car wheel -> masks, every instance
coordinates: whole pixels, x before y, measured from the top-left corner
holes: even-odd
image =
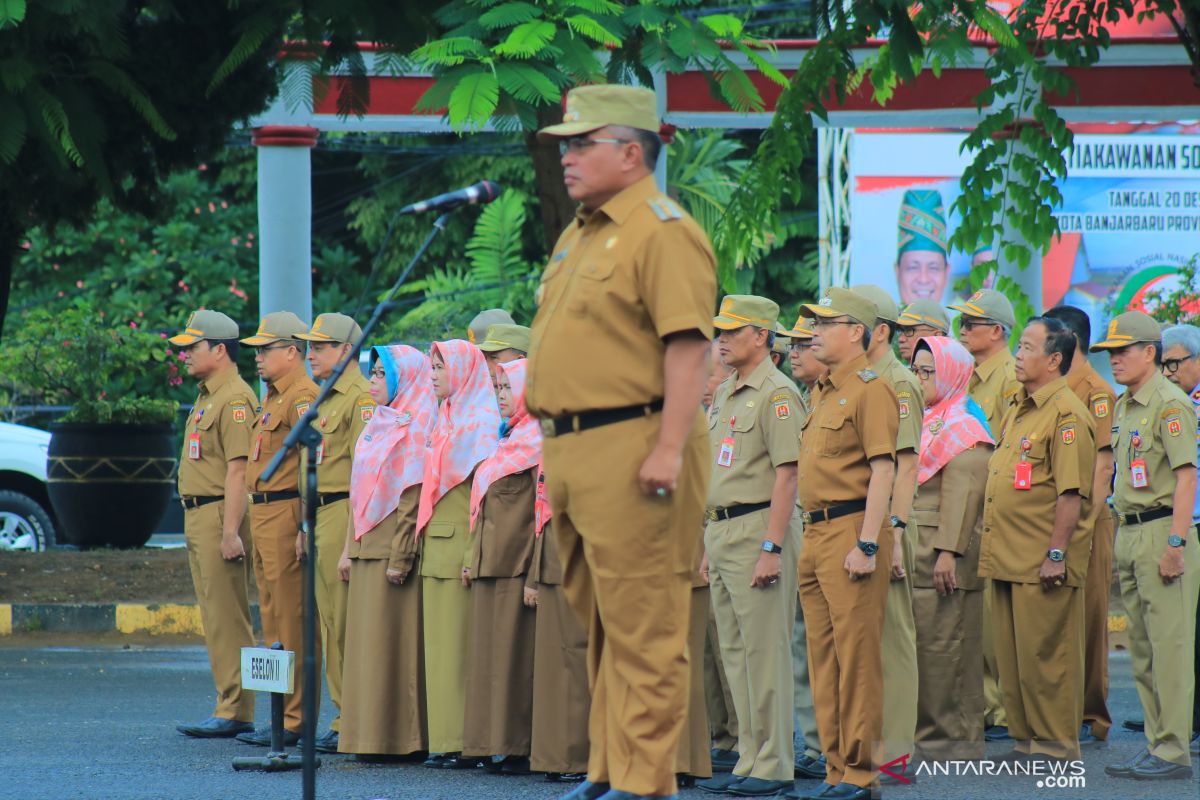
[[[25,551],[36,552],[48,549],[55,544],[55,532],[53,524],[47,512],[33,499],[23,494],[8,490],[0,490],[0,551]]]

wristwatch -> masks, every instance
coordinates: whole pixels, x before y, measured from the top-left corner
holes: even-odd
[[[1063,550],[1056,548],[1050,548],[1047,553],[1047,557],[1054,562],[1061,562],[1065,560],[1065,553]]]
[[[861,540],[857,540],[857,546],[866,556],[871,557],[876,555],[878,548],[878,544],[874,542],[868,542]]]
[[[777,554],[782,554],[783,550],[782,546],[775,543],[768,539],[763,541],[761,549],[767,553]]]
[[[895,515],[891,515],[889,519],[892,528],[906,528],[908,523]]]
[[[1171,547],[1184,547],[1186,544],[1186,538],[1173,534],[1168,537],[1167,543]]]

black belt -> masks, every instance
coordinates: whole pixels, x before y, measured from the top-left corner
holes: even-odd
[[[215,496],[181,496],[180,501],[184,509],[195,509],[208,504],[224,500],[224,495],[219,495]]]
[[[723,520],[728,520],[743,516],[752,513],[770,508],[770,502],[760,502],[762,503],[745,504],[741,504],[725,507],[713,507],[706,509],[705,514],[706,519],[712,522]]]
[[[646,404],[607,410],[589,412],[541,420],[542,436],[549,438],[569,433],[576,433],[586,430],[651,415],[662,410],[664,404],[660,399]]]
[[[802,512],[802,519],[805,524],[825,522],[844,516],[860,512],[866,510],[866,499],[838,504],[810,512],[806,511]]]
[[[301,496],[298,491],[279,491],[275,492],[249,493],[249,501],[251,505],[261,504],[289,500],[297,499]]]
[[[317,504],[319,508],[342,500],[347,500],[349,497],[349,492],[335,492],[331,493],[318,493],[317,498]]]
[[[1143,512],[1118,513],[1118,517],[1121,524],[1145,524],[1157,520],[1169,517],[1173,515],[1173,508],[1158,508],[1149,511]]]

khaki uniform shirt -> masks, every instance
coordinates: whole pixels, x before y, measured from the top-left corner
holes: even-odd
[[[1088,522],[1091,506],[1090,496],[1096,451],[1090,413],[1068,387],[1065,377],[1059,377],[1028,396],[1022,387],[1017,404],[1006,413],[1001,424],[997,447],[990,460],[983,519],[984,526],[979,567],[979,574],[1016,583],[1038,583],[1040,569],[1047,556],[1058,496],[1076,490],[1083,499],[1080,516],[1067,547],[1067,586],[1084,586],[1093,528]],[[1014,487],[1016,468],[1023,456],[1030,465],[1031,483],[1029,490]]]
[[[707,501],[711,508],[770,502],[778,466],[799,461],[799,434],[806,415],[797,388],[767,357],[750,372],[742,387],[735,389],[738,373],[734,372],[717,388],[708,415],[709,436],[713,461]],[[730,457],[722,458],[723,441],[732,439],[733,450]]]
[[[1112,446],[1113,421],[1116,402],[1116,391],[1087,363],[1080,372],[1067,375],[1069,387],[1087,408],[1093,420],[1096,446],[1098,451]],[[1076,357],[1082,357],[1077,352]]]
[[[1022,387],[1015,377],[1015,359],[1011,352],[1003,349],[975,367],[968,386],[968,395],[979,404],[987,419],[993,438],[998,438],[998,430],[1007,409],[1015,402],[1018,392]]]
[[[489,486],[485,495],[473,535],[470,564],[474,578],[511,578],[525,575],[530,569],[535,547],[534,524],[534,508],[536,496],[536,467],[522,472],[502,477]]]
[[[300,457],[298,448],[289,453],[269,482],[260,481],[259,476],[282,446],[286,437],[301,415],[306,411],[317,393],[317,388],[301,363],[290,373],[270,384],[255,422],[254,435],[247,470],[247,489],[250,493],[273,491],[297,491],[299,486]]]
[[[817,383],[812,413],[802,426],[803,445],[798,464],[798,488],[801,507],[809,512],[837,504],[866,499],[871,472],[869,462],[872,458],[886,456],[894,460],[899,424],[897,399],[893,389],[872,370],[864,352]]]
[[[193,411],[187,423],[178,473],[179,494],[184,497],[201,496],[224,496],[228,461],[248,457],[251,451],[253,415],[258,402],[254,393],[233,366],[201,382]],[[192,438],[199,435],[199,458],[192,458]]]
[[[896,451],[909,450],[919,454],[923,423],[924,401],[918,378],[889,350],[879,361],[872,365],[872,369],[889,383],[896,394],[899,417],[899,426]]]
[[[1195,465],[1197,456],[1194,435],[1194,420],[1189,397],[1158,371],[1137,393],[1124,392],[1116,404],[1115,428],[1113,433],[1116,462],[1116,473],[1113,503],[1118,513],[1137,513],[1173,506],[1176,479],[1173,470],[1185,465]],[[1139,459],[1145,462],[1147,485],[1143,488],[1133,488],[1131,463]],[[1140,440],[1136,453],[1131,441],[1135,432]]]
[[[657,189],[653,176],[647,176],[592,212],[579,210],[576,221],[561,235],[537,291],[538,311],[533,322],[526,390],[527,408],[537,417],[556,417],[568,414],[645,404],[664,398],[664,336],[695,330],[711,340],[713,310],[716,304],[716,262],[707,237],[697,223]]]
[[[372,416],[376,405],[370,394],[370,384],[357,365],[350,365],[321,406],[316,428],[323,436],[317,471],[319,493],[349,492],[355,444]]]

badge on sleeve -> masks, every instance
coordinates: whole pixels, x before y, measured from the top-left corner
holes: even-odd
[[[1109,413],[1109,408],[1107,399],[1103,397],[1097,397],[1093,403],[1093,410],[1096,417],[1101,418],[1107,417]]]
[[[900,400],[898,406],[900,419],[908,419],[910,412],[910,405],[908,399]]]
[[[247,409],[245,405],[239,405],[232,406],[232,418],[235,424],[245,424],[247,417]]]
[[[1174,437],[1180,436],[1182,432],[1182,425],[1179,417],[1168,419],[1167,424],[1168,433]]]
[[[1061,439],[1064,445],[1070,445],[1074,443],[1075,439],[1075,429],[1073,425],[1061,428],[1060,433]]]
[[[375,408],[375,403],[371,400],[367,399],[363,399],[358,402],[361,421],[365,423],[369,422],[373,416]]]
[[[306,413],[310,406],[309,401],[300,401],[295,404],[295,409],[299,417]]]
[[[772,398],[772,402],[775,415],[778,420],[785,420],[790,418],[790,405],[788,397],[786,393],[782,393]]]

